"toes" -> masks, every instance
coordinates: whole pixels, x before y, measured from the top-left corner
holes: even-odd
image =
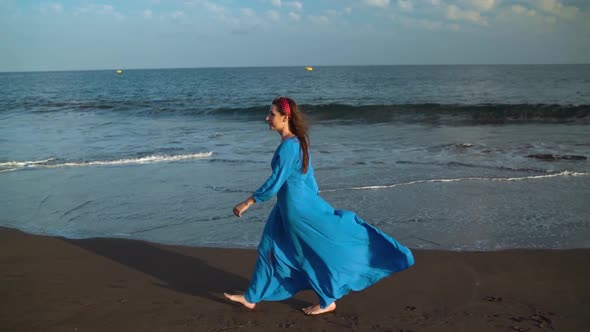
[[[336,309],[336,305],[334,304],[332,304],[327,307],[322,309],[320,305],[316,305],[312,310],[310,310],[308,314],[311,315],[318,315],[331,312],[335,310]]]
[[[241,304],[245,307],[249,309],[254,309],[256,305],[255,303],[251,303],[247,301],[243,295],[234,295],[226,293],[223,293],[224,297],[233,302],[235,302]]]
[[[312,305],[302,309],[306,315],[313,315],[315,310],[319,309],[319,305]]]
[[[223,294],[225,298],[231,301],[236,302],[241,302],[238,297],[239,296],[231,294],[225,293]]]
[[[304,308],[302,308],[302,311],[307,315],[317,315],[334,311],[336,308],[336,306],[334,302],[333,304],[331,304],[327,307],[323,309],[322,309],[320,305],[314,305]]]

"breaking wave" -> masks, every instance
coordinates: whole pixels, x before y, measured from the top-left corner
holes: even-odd
[[[434,123],[441,122],[467,122],[476,124],[526,122],[532,121],[549,122],[576,122],[586,123],[590,122],[590,105],[536,104],[448,104],[431,103],[411,104],[357,105],[330,103],[328,104],[308,104],[300,105],[301,109],[315,120],[324,121],[337,121],[390,122],[394,121]],[[33,99],[29,100],[21,100],[17,104],[5,108],[9,109],[16,107],[33,112],[92,111],[127,112],[141,114],[162,114],[173,113],[200,116],[209,116],[251,118],[258,120],[268,112],[269,105],[249,105],[245,107],[218,107],[202,106],[198,101],[181,99],[145,100],[100,100],[78,101],[55,101]]]
[[[564,171],[557,173],[544,175],[540,175],[519,177],[471,177],[448,179],[441,179],[419,180],[402,183],[386,185],[365,186],[357,187],[344,188],[321,190],[321,192],[332,192],[350,190],[369,190],[386,189],[410,185],[428,183],[447,183],[467,181],[511,181],[534,180],[558,177],[573,176],[589,176],[590,173],[586,172],[580,172]]]
[[[0,162],[0,168],[8,168],[6,169],[0,170],[0,172],[5,172],[14,171],[22,169],[47,168],[70,167],[99,166],[127,165],[134,164],[146,164],[164,162],[171,162],[198,159],[205,159],[211,157],[214,152],[202,152],[204,153],[199,153],[176,155],[157,154],[144,156],[143,157],[112,160],[96,160],[90,161],[64,162],[58,158],[51,158],[43,160],[33,161],[16,161]]]

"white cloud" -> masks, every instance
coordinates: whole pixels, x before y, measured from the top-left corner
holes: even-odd
[[[280,16],[278,12],[274,10],[270,10],[266,12],[266,14],[267,18],[271,20],[276,22],[280,20]]]
[[[526,8],[520,5],[514,5],[510,8],[512,8],[512,11],[518,14],[522,14],[526,12],[527,10]]]
[[[565,5],[557,0],[536,0],[532,2],[537,5],[537,8],[542,10],[548,13],[567,19],[572,19],[581,12],[578,7]]]
[[[348,7],[344,9],[344,12],[349,15],[352,13],[352,8],[350,7]]]
[[[299,10],[299,11],[303,9],[303,4],[301,2],[297,1],[294,1],[290,2],[286,2],[285,4],[288,6],[292,7],[297,10]]]
[[[487,11],[493,8],[498,2],[497,0],[464,0],[463,2],[467,5],[481,11]]]
[[[529,9],[521,5],[513,5],[511,8],[514,13],[522,15],[532,16],[536,16],[536,14],[537,14],[535,10]]]
[[[74,15],[79,16],[77,15],[90,14],[99,15],[112,16],[120,20],[124,19],[125,17],[124,15],[117,11],[115,9],[112,5],[94,4],[90,4],[85,6],[77,8],[74,12]]]
[[[441,0],[431,0],[431,4],[435,6],[439,6],[441,4]]]
[[[33,7],[37,10],[44,14],[46,14],[50,12],[59,14],[63,13],[64,9],[63,5],[60,3],[47,3],[49,4],[44,4],[37,6]]]
[[[521,4],[516,4],[514,5],[504,7],[498,10],[498,14],[495,18],[501,25],[509,24],[515,27],[520,27],[528,31],[541,34],[551,30],[553,25],[560,19],[553,15],[544,13],[543,11],[534,9]]]
[[[186,22],[186,14],[182,11],[178,10],[170,12],[161,14],[159,17],[160,21],[171,19],[169,20],[174,20],[180,22]]]
[[[151,10],[147,9],[143,11],[142,12],[142,16],[147,19],[151,19],[153,16],[153,12]]]
[[[51,3],[50,5],[49,3],[49,8],[55,12],[58,13],[62,13],[63,11],[63,5],[60,3]]]
[[[218,14],[221,14],[225,12],[225,7],[224,7],[208,1],[204,2],[203,3],[203,4],[208,11]]]
[[[323,15],[317,16],[311,15],[307,17],[309,18],[309,20],[316,24],[328,24],[330,21],[328,17]]]
[[[256,16],[256,12],[253,9],[249,8],[242,8],[241,11],[242,15],[249,17],[253,17]]]
[[[525,0],[528,2],[528,6],[523,3],[510,6],[507,11],[500,12],[499,19],[515,22],[515,20],[521,20],[526,17],[530,18],[534,18],[533,22],[537,24],[554,25],[558,20],[562,19],[574,21],[584,22],[587,15],[578,8],[574,6],[565,5],[558,0]]]
[[[364,4],[371,6],[384,8],[388,6],[390,2],[390,0],[362,0]]]
[[[479,24],[483,25],[487,25],[487,21],[481,16],[479,12],[471,10],[464,10],[460,8],[455,5],[448,5],[446,12],[446,17],[451,20],[461,20],[468,21]]]
[[[276,7],[290,7],[296,9],[294,10],[299,10],[299,11],[303,9],[303,4],[299,1],[290,1],[274,0],[270,0],[271,4]]]
[[[292,21],[299,22],[301,19],[301,15],[298,14],[293,12],[289,12],[288,15],[288,16]]]
[[[185,1],[184,4],[190,7],[191,7],[202,4],[205,1],[201,0],[194,0],[190,1]]]
[[[413,3],[409,0],[398,0],[397,3],[400,8],[404,10],[411,11],[412,11],[414,7],[413,8]]]
[[[174,19],[179,19],[185,16],[184,12],[180,11],[175,11],[171,13],[170,12],[170,17]]]

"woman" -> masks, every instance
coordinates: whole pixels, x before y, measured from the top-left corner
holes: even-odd
[[[301,290],[312,289],[318,295],[319,303],[302,309],[307,315],[316,315],[336,310],[336,300],[350,292],[364,289],[390,274],[407,268],[414,263],[411,251],[380,230],[366,223],[352,211],[336,210],[319,196],[309,151],[309,140],[306,121],[293,100],[285,97],[277,97],[273,101],[266,120],[271,130],[277,131],[281,137],[281,142],[272,159],[272,175],[252,196],[233,207],[234,214],[239,218],[254,203],[267,200],[277,194],[277,202],[268,217],[258,249],[258,256],[250,285],[244,294],[223,294],[229,300],[240,303],[251,310],[262,300],[277,301],[289,298]]]

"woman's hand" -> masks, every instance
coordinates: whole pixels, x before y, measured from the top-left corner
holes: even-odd
[[[233,209],[233,213],[238,217],[241,217],[244,212],[252,205],[255,203],[254,199],[251,197],[249,197],[249,198],[242,202],[237,204]]]

